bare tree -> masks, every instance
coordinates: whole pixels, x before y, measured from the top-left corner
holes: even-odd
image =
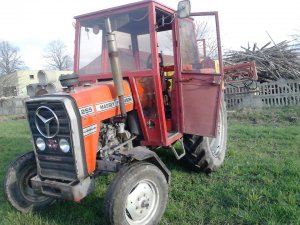
[[[25,64],[21,59],[20,55],[19,54],[19,48],[12,45],[9,42],[5,41],[1,41],[0,44],[0,75],[2,75],[12,73],[20,69],[26,69]]]
[[[300,30],[296,29],[298,30],[295,30],[295,33],[290,36],[298,43],[300,42]]]
[[[211,21],[207,20],[204,16],[204,20],[201,20],[195,21],[195,28],[196,38],[199,50],[202,49],[202,51],[205,51],[206,56],[208,56],[212,58],[217,58],[218,54],[218,45],[216,33],[215,28],[212,26]]]
[[[46,48],[44,58],[45,58],[47,63],[47,67],[50,69],[59,70],[68,70],[72,69],[72,65],[73,65],[71,56],[68,53],[66,45],[60,40],[54,40],[49,43]]]
[[[297,47],[298,58],[300,59],[300,30],[297,30],[295,34],[291,36],[294,38],[294,42]]]

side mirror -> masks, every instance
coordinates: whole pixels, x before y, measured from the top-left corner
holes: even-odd
[[[189,0],[183,0],[178,3],[177,12],[177,16],[180,18],[185,18],[190,16],[191,10],[191,5]]]

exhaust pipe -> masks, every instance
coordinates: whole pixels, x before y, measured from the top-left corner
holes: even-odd
[[[126,117],[126,112],[124,100],[124,95],[123,78],[121,72],[121,68],[119,59],[118,54],[118,50],[116,41],[115,36],[112,31],[111,23],[109,18],[105,18],[105,25],[107,33],[107,37],[108,51],[111,67],[113,78],[114,83],[119,102],[122,117]]]

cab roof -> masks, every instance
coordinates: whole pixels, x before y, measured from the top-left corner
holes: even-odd
[[[159,7],[160,8],[165,9],[169,11],[175,12],[175,10],[163,4],[153,0],[143,0],[145,1],[134,2],[136,3],[131,3],[123,5],[105,9],[88,13],[80,15],[74,17],[74,19],[79,20],[86,19],[92,17],[96,15],[98,16],[101,15],[103,16],[120,11],[126,11],[131,9],[138,8],[145,6],[154,5]]]

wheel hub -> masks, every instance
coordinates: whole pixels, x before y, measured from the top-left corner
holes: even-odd
[[[131,224],[143,224],[147,223],[147,221],[155,212],[157,208],[158,197],[157,196],[157,191],[156,187],[152,182],[146,181],[145,180],[140,182],[134,187],[130,193],[127,198],[126,207],[126,217],[127,221]]]

